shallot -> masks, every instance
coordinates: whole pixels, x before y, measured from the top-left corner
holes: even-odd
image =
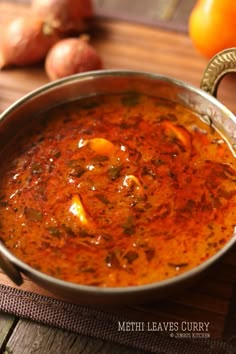
[[[92,0],[32,0],[31,4],[33,12],[38,16],[45,18],[52,26],[56,28],[61,32],[65,33],[70,32],[84,32],[87,30],[87,26],[86,19],[87,19],[93,16],[93,11]]]
[[[61,40],[54,45],[49,51],[46,57],[45,64],[45,70],[49,78],[53,80],[64,77],[74,74],[94,70],[98,70],[102,68],[102,61],[99,55],[93,46],[88,43],[88,38],[85,36],[81,36],[81,38],[66,38]]]
[[[51,46],[59,40],[59,38],[54,29],[46,22],[40,18],[36,17],[17,17],[8,24],[2,36],[0,46],[0,69],[10,65],[23,66],[34,64],[43,60]]]

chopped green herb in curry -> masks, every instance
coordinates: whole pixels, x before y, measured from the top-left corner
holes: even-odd
[[[175,103],[131,92],[126,94],[83,99],[54,108],[38,117],[36,122],[9,144],[9,155],[1,157],[0,200],[1,239],[15,255],[35,268],[53,276],[72,282],[103,287],[132,286],[158,281],[180,274],[198,265],[216,253],[232,236],[236,222],[236,164],[230,150],[221,137],[190,111]]]

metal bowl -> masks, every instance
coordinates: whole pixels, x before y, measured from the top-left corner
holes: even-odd
[[[172,78],[152,73],[120,70],[107,70],[75,75],[48,84],[30,93],[10,106],[0,117],[0,151],[4,151],[8,142],[22,126],[26,125],[31,119],[36,119],[40,112],[46,111],[51,107],[83,97],[103,94],[120,93],[130,91],[136,91],[177,102],[183,105],[199,115],[209,124],[219,131],[226,139],[234,155],[236,155],[236,119],[232,112],[216,99],[217,87],[222,77],[229,72],[236,70],[236,49],[232,48],[218,54],[209,62],[201,82],[201,90],[190,85]],[[212,257],[195,268],[173,278],[145,285],[139,286],[112,288],[104,288],[75,284],[54,278],[34,269],[13,255],[4,245],[0,242],[0,265],[5,272],[18,286],[23,283],[22,273],[28,277],[37,284],[71,302],[91,304],[117,304],[142,303],[160,298],[172,294],[177,290],[193,283],[208,268],[212,265],[232,247],[236,240],[236,231],[230,240]]]

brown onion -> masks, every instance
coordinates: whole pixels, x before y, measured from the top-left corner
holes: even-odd
[[[51,26],[40,18],[32,17],[19,17],[10,22],[7,26],[1,38],[0,47],[0,69],[6,66],[12,65],[21,66],[34,64],[39,62],[44,59],[50,47],[57,42],[59,38]]]
[[[70,38],[62,39],[51,48],[46,57],[45,64],[45,70],[49,78],[53,80],[64,77],[74,74],[94,70],[98,70],[102,68],[102,61],[99,55],[95,49],[88,43],[88,39],[85,35],[80,38]]]
[[[86,20],[85,19],[93,16],[92,0],[32,0],[31,5],[32,5],[32,9],[35,14],[44,18],[54,27],[64,33],[71,32],[84,32],[87,28]]]

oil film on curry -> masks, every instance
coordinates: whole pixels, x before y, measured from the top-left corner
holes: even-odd
[[[235,221],[235,206],[236,200],[235,181],[236,175],[235,160],[228,146],[217,132],[205,124],[192,112],[177,103],[136,93],[99,96],[82,99],[48,110],[18,136],[14,143],[9,145],[8,155],[1,165],[1,201],[0,205],[1,227],[1,239],[16,256],[34,268],[58,278],[76,283],[104,287],[132,286],[150,283],[173,277],[198,265],[213,255],[232,237]]]

